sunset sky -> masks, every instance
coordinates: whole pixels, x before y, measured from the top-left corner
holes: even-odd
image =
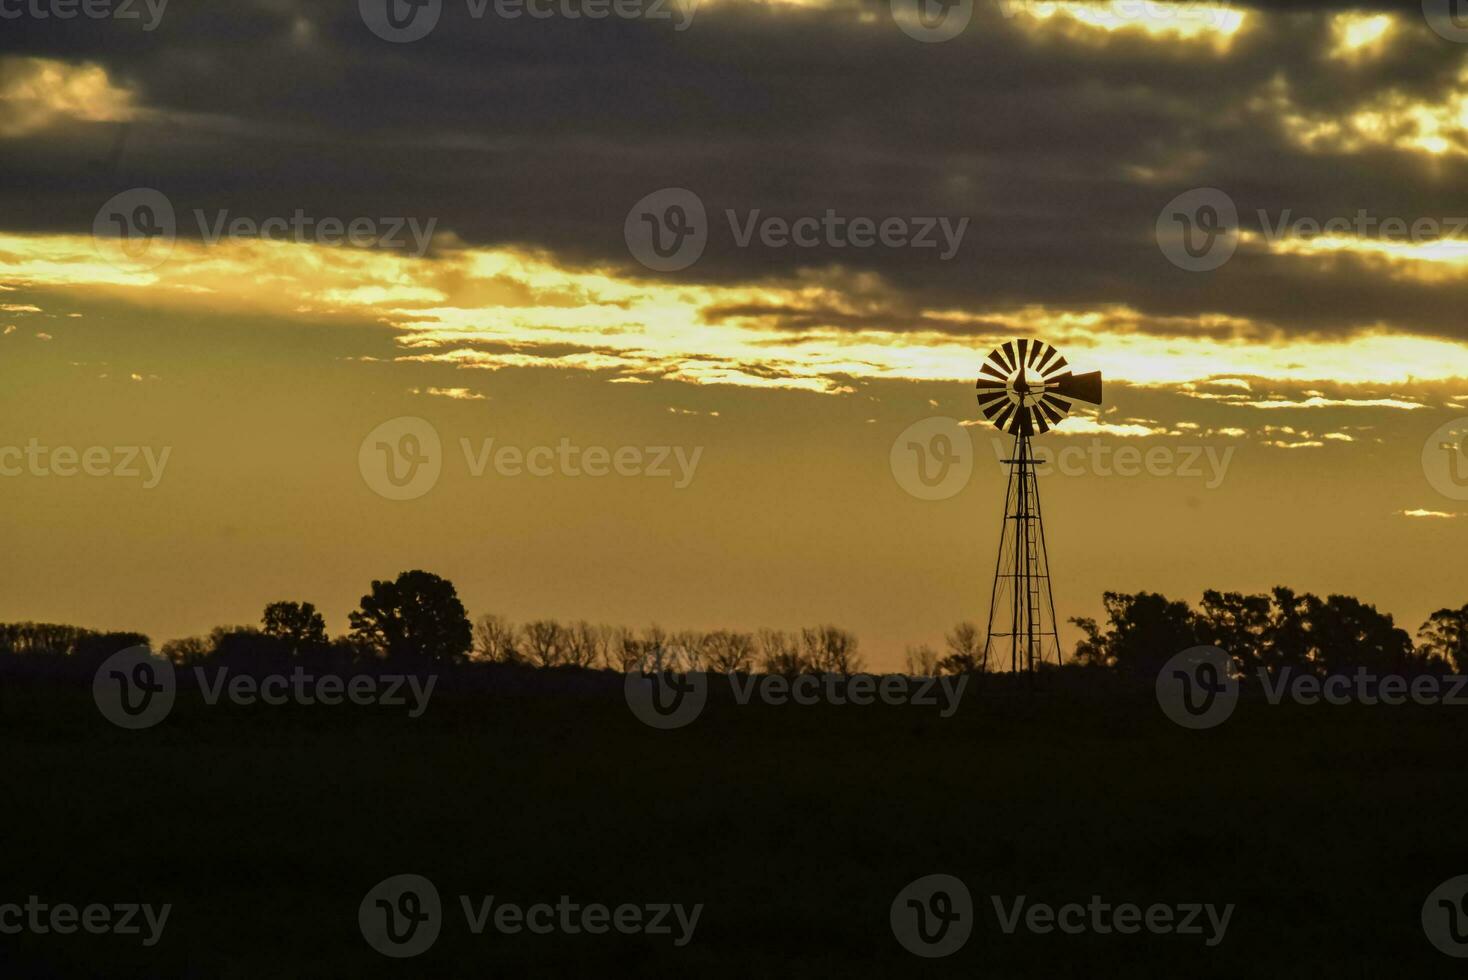
[[[393,43],[374,32],[356,0],[173,1],[157,18],[0,19],[0,617],[143,631],[159,641],[257,619],[269,600],[311,600],[338,632],[371,580],[422,567],[452,579],[470,612],[677,628],[843,625],[859,634],[869,665],[889,668],[963,618],[984,623],[1003,503],[1005,439],[978,415],[973,382],[988,351],[1014,337],[1039,336],[1106,381],[1105,401],[1036,441],[1080,463],[1041,478],[1059,616],[1098,616],[1102,590],[1152,590],[1195,601],[1202,589],[1344,591],[1376,604],[1412,632],[1435,609],[1468,601],[1468,459],[1442,447],[1468,408],[1468,27],[1410,4],[971,2],[962,32],[939,41],[904,0],[668,0],[666,17],[503,17],[451,0],[422,39]],[[472,472],[487,439],[498,447],[635,448],[644,465],[666,446],[670,475]],[[440,440],[437,481],[414,499],[387,499],[368,471],[380,425],[396,446],[406,417],[424,420]],[[703,207],[704,249],[687,267],[660,272],[638,261],[639,202],[659,210],[681,188]],[[827,216],[964,230],[955,247],[856,243],[820,232],[806,244],[743,230],[770,217],[814,226]],[[904,431],[964,436],[973,475],[939,496],[914,491]],[[47,449],[136,448],[137,476],[60,476],[17,461],[32,442]],[[1238,215],[1205,258],[1193,261],[1179,239],[1200,201]],[[118,214],[174,234],[133,248],[101,233]],[[336,243],[322,220],[399,234],[383,248]],[[1122,447],[1159,462],[1132,477],[1113,466]]]

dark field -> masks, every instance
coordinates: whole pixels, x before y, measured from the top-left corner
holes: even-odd
[[[550,691],[555,679],[524,684],[513,694],[441,688],[421,719],[393,707],[207,706],[190,690],[157,728],[123,732],[100,717],[87,684],[26,678],[11,672],[0,689],[7,838],[0,901],[173,903],[162,941],[144,950],[139,936],[0,936],[6,976],[192,977],[539,976],[1427,977],[1462,974],[1462,965],[1431,948],[1418,920],[1424,899],[1443,880],[1468,871],[1461,707],[1272,707],[1248,696],[1220,729],[1186,732],[1164,719],[1148,687],[1100,675],[1051,678],[1033,697],[993,679],[944,721],[932,707],[738,706],[718,697],[689,728],[657,732],[636,721],[622,700],[619,676],[599,691]],[[520,902],[703,903],[693,940],[679,949],[672,936],[469,933],[457,896]],[[988,896],[1044,902],[1236,903],[1224,940],[1213,949],[1199,936],[1002,933]],[[444,931],[430,951],[393,961],[369,948],[357,926],[357,905],[379,880],[408,871],[432,879],[444,899]],[[965,881],[978,915],[968,944],[947,959],[920,959],[900,947],[888,923],[889,905],[910,880],[942,871]]]

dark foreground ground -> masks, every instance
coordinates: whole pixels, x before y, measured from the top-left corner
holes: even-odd
[[[992,683],[944,721],[933,707],[748,706],[714,702],[689,728],[657,732],[633,718],[615,685],[606,693],[440,692],[416,721],[396,707],[211,707],[186,690],[168,720],[147,731],[122,731],[100,717],[88,686],[9,675],[0,687],[5,835],[0,901],[172,903],[173,911],[158,946],[143,950],[138,937],[0,935],[3,976],[194,977],[545,976],[1420,977],[1460,975],[1468,966],[1430,947],[1419,921],[1424,898],[1443,880],[1466,872],[1463,707],[1272,707],[1247,698],[1223,727],[1194,733],[1167,722],[1146,686],[1059,684],[1030,698]],[[678,949],[667,936],[471,935],[457,904],[459,894],[516,902],[703,903],[693,942]],[[1213,949],[1200,936],[1003,934],[988,896],[1048,902],[1236,903],[1225,939]],[[358,928],[357,907],[376,882],[409,871],[434,881],[445,903],[440,939],[416,959],[390,960],[369,947]],[[942,872],[964,880],[978,909],[972,938],[947,959],[920,959],[898,945],[888,921],[893,898],[914,878]]]

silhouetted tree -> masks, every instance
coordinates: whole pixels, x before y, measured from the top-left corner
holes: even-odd
[[[1415,650],[1407,633],[1395,626],[1392,617],[1353,597],[1333,594],[1326,599],[1276,586],[1268,596],[1205,591],[1201,613],[1196,614],[1185,604],[1151,593],[1126,594],[1107,592],[1103,597],[1108,616],[1105,632],[1091,619],[1071,620],[1083,631],[1073,659],[1080,664],[1110,666],[1145,674],[1154,673],[1167,658],[1193,645],[1216,645],[1236,658],[1248,677],[1261,665],[1275,676],[1283,669],[1318,675],[1349,672],[1361,666],[1377,672],[1402,673],[1424,669],[1428,656]]]
[[[518,663],[524,658],[519,647],[519,631],[516,626],[503,617],[493,614],[486,614],[479,617],[474,626],[474,649],[477,656],[482,659],[499,663]]]
[[[1309,669],[1313,645],[1308,621],[1309,603],[1289,588],[1277,585],[1271,592],[1274,607],[1270,624],[1265,633],[1263,664],[1273,675],[1286,666],[1298,671]]]
[[[976,625],[966,620],[956,625],[952,631],[944,637],[948,653],[937,665],[940,672],[954,674],[986,671],[988,667],[986,644],[982,641]]]
[[[563,662],[568,666],[592,668],[603,658],[606,641],[606,631],[585,620],[580,620],[564,630],[562,636]]]
[[[1451,666],[1456,673],[1468,675],[1468,603],[1458,609],[1443,608],[1433,613],[1420,629],[1418,635],[1421,642],[1421,651],[1426,658],[1439,658]]]
[[[916,647],[908,646],[905,651],[905,673],[911,676],[934,676],[939,673],[939,658],[931,646],[925,644]]]
[[[761,629],[758,635],[758,648],[761,669],[767,674],[778,674],[790,677],[811,672],[811,667],[804,658],[798,641],[781,630]]]
[[[1245,595],[1237,592],[1221,593],[1215,590],[1208,590],[1203,593],[1200,613],[1197,618],[1198,643],[1215,646],[1226,651],[1236,658],[1244,670],[1251,672],[1265,661],[1271,622],[1271,597],[1264,594]]]
[[[609,669],[625,673],[634,670],[643,658],[645,653],[642,641],[638,638],[633,630],[623,627],[618,627],[614,631],[604,655]]]
[[[1407,632],[1395,626],[1392,616],[1378,612],[1375,607],[1348,596],[1331,595],[1323,602],[1311,595],[1305,595],[1313,652],[1313,665],[1319,674],[1344,673],[1361,666],[1377,671],[1405,672],[1415,668],[1413,645]]]
[[[862,658],[857,654],[858,641],[855,635],[847,631],[831,625],[804,628],[801,632],[801,655],[811,672],[833,673],[846,675],[860,671],[863,665]]]
[[[281,601],[267,605],[262,616],[263,634],[283,641],[293,653],[297,655],[325,647],[328,641],[324,620],[311,602],[302,603]]]
[[[425,658],[438,661],[457,662],[466,659],[471,643],[472,631],[463,606],[450,582],[426,571],[414,570],[401,573],[393,582],[373,581],[370,593],[362,597],[360,609],[349,615],[352,632],[380,655],[390,659]]]
[[[213,653],[213,646],[206,637],[195,636],[171,640],[164,643],[160,650],[161,656],[179,666],[195,666],[205,664]]]
[[[557,621],[547,619],[533,621],[525,625],[523,629],[527,660],[534,666],[545,668],[559,666],[565,662],[565,650],[567,642],[566,631]]]
[[[1186,602],[1169,600],[1160,594],[1146,593],[1129,594],[1106,592],[1102,598],[1108,617],[1108,630],[1103,634],[1092,619],[1072,619],[1085,635],[1076,648],[1075,658],[1081,663],[1113,667],[1128,672],[1153,675],[1171,655],[1199,644],[1196,618]]]
[[[706,634],[702,644],[705,660],[710,670],[726,673],[747,673],[752,670],[755,650],[754,638],[751,634],[720,629]]]

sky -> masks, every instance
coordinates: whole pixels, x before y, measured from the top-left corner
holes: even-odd
[[[267,601],[311,600],[337,633],[371,581],[420,567],[452,579],[470,613],[713,630],[838,623],[859,635],[868,664],[886,669],[965,618],[985,625],[1005,492],[1007,437],[982,420],[973,383],[990,350],[1017,337],[1039,337],[1105,380],[1104,400],[1036,439],[1056,605],[1067,650],[1079,635],[1066,619],[1100,614],[1102,591],[1157,591],[1196,602],[1203,589],[1344,592],[1374,603],[1412,631],[1435,609],[1468,601],[1468,324],[1468,29],[1437,4],[1234,3],[773,0],[498,0],[242,0],[226,5],[0,0],[0,542],[0,617],[144,631],[156,642],[257,620]]]

